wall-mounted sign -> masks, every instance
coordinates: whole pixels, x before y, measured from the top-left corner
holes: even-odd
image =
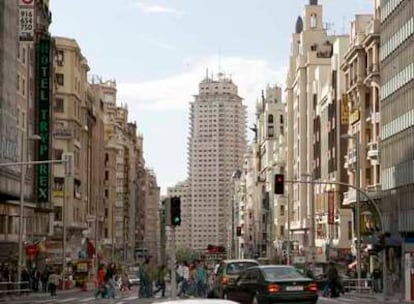
[[[350,115],[349,121],[351,125],[352,124],[353,124],[359,121],[360,117],[360,113],[359,110],[357,110],[353,111]]]
[[[348,102],[348,98],[346,94],[344,94],[342,95],[341,108],[341,124],[344,125],[348,125],[349,123],[349,113]]]
[[[39,39],[37,50],[37,70],[36,72],[38,81],[37,82],[37,131],[41,138],[38,148],[38,160],[44,161],[49,159],[49,145],[50,123],[50,37]],[[49,178],[49,164],[42,164],[37,167],[37,199],[38,203],[45,203],[49,202],[50,181]]]
[[[19,0],[19,14],[18,21],[19,37],[19,41],[24,42],[34,42],[34,29],[35,25],[34,6],[34,0]]]

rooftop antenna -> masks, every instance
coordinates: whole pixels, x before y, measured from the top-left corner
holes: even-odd
[[[346,33],[346,18],[344,15],[342,18],[342,34],[345,35]]]
[[[221,66],[221,48],[219,48],[218,53],[218,76],[219,80],[223,78],[222,77],[225,75],[222,73]]]

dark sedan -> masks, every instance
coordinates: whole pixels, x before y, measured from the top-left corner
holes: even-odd
[[[318,290],[317,285],[313,280],[302,275],[295,267],[283,265],[261,265],[251,267],[241,272],[239,276],[234,283],[228,286],[223,298],[242,303],[256,304],[281,303],[291,302],[298,303],[304,303],[315,304],[318,299]]]

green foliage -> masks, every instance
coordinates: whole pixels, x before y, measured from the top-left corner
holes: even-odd
[[[176,258],[177,262],[181,263],[185,261],[192,261],[200,258],[200,253],[197,251],[193,250],[189,248],[178,248],[176,252]]]

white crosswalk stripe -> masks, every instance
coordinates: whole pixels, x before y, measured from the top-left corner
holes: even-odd
[[[79,300],[79,302],[84,303],[91,301],[92,301],[96,298],[94,297],[88,297],[90,298],[86,298]]]

